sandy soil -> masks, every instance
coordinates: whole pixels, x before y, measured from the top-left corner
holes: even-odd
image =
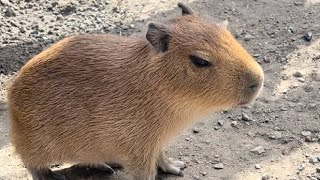
[[[203,17],[213,17],[229,21],[229,28],[242,44],[257,60],[262,66],[266,75],[266,80],[263,92],[254,104],[249,106],[215,114],[195,126],[198,132],[194,134],[194,129],[189,129],[168,147],[168,155],[182,160],[187,163],[187,167],[184,171],[185,177],[181,178],[161,174],[159,178],[168,179],[254,180],[267,179],[292,180],[320,179],[320,173],[315,173],[320,166],[320,162],[309,163],[310,159],[320,158],[320,68],[320,0],[295,1],[291,0],[244,0],[240,1],[226,0],[201,0],[188,2]],[[113,33],[125,36],[133,34],[142,35],[147,20],[162,21],[179,16],[180,12],[176,7],[177,0],[164,0],[160,1],[150,0],[131,1],[127,0],[92,0],[86,1],[76,0],[58,1],[48,0],[37,3],[33,1],[1,0],[0,5],[0,136],[0,180],[26,179],[30,178],[18,157],[14,154],[8,138],[8,127],[5,98],[6,91],[5,84],[9,82],[11,77],[27,60],[54,42],[68,35],[83,33]],[[84,172],[71,167],[66,169],[56,168],[71,179],[108,179],[115,180],[126,179],[125,173],[118,169],[114,175],[96,174],[90,171]],[[264,150],[260,155],[251,151],[258,146],[262,146]],[[308,32],[312,33],[312,41],[306,41],[303,36]],[[218,170],[213,167],[218,163],[222,163],[225,168]],[[10,7],[14,13],[9,16],[5,13]]]

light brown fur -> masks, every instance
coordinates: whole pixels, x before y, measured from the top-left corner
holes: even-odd
[[[167,23],[171,30],[168,52],[157,52],[145,38],[128,38],[111,35],[86,35],[70,37],[58,42],[32,59],[22,67],[10,89],[8,97],[12,143],[27,168],[39,170],[47,168],[49,163],[70,163],[99,164],[116,161],[123,165],[136,180],[153,180],[156,173],[156,167],[161,162],[162,150],[170,140],[202,116],[212,112],[250,102],[254,99],[259,90],[252,94],[246,94],[246,86],[251,80],[263,83],[263,73],[261,68],[251,56],[239,45],[226,28],[213,23],[205,21],[194,15],[180,17]],[[206,68],[197,68],[190,62],[189,53],[196,53],[213,61],[214,67]]]

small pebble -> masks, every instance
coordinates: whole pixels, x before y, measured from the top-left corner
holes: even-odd
[[[244,41],[249,41],[254,37],[252,35],[248,34],[244,36]]]
[[[192,129],[193,133],[197,134],[198,132],[199,134],[199,129],[195,127]]]
[[[221,128],[218,126],[214,126],[215,131],[216,130],[219,130]]]
[[[192,175],[193,179],[198,180],[200,180],[200,177],[198,176],[193,175],[193,177]]]
[[[11,17],[16,16],[16,15],[13,9],[11,8],[7,8],[4,13],[4,16],[9,17]]]
[[[252,120],[247,114],[243,113],[242,114],[242,118],[241,119],[245,121],[252,121]]]
[[[261,165],[260,164],[256,164],[255,167],[257,169],[261,169]]]
[[[224,122],[224,120],[220,120],[216,123],[220,126],[223,126]]]
[[[304,39],[309,42],[312,40],[312,33],[311,32],[307,32],[306,34],[305,32]]]
[[[214,169],[223,169],[224,167],[225,166],[221,163],[218,163],[214,165]]]
[[[300,72],[298,71],[294,73],[293,76],[298,77],[303,77],[303,74]]]
[[[305,164],[300,164],[298,168],[299,171],[303,171],[305,168]]]
[[[269,180],[271,178],[269,174],[264,174],[261,179],[262,180]]]
[[[262,146],[258,146],[249,151],[256,154],[260,154],[265,153],[265,148]]]
[[[310,163],[314,164],[318,162],[318,158],[316,157],[310,157],[309,160]]]
[[[232,127],[237,127],[237,121],[232,121],[231,124]]]
[[[301,131],[301,135],[307,137],[307,136],[311,136],[311,132],[309,131]]]
[[[207,172],[202,172],[200,173],[202,176],[206,176],[207,174]]]

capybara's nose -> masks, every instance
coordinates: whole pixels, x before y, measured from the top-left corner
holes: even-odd
[[[254,94],[255,94],[260,90],[263,83],[263,78],[258,75],[254,74],[252,74],[248,73],[247,75],[246,73],[245,80],[244,78],[245,82],[246,88],[245,86],[246,92],[249,94],[247,95]]]

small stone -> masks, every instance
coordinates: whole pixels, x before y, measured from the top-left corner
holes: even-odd
[[[313,91],[314,89],[312,86],[308,85],[307,85],[303,87],[304,91],[308,93]]]
[[[21,33],[25,33],[26,31],[24,27],[20,27],[19,29]]]
[[[303,74],[300,72],[298,71],[294,73],[293,76],[298,77],[303,77]]]
[[[224,122],[224,120],[218,120],[217,124],[220,126],[223,126]]]
[[[276,140],[277,139],[281,139],[282,137],[282,136],[281,132],[276,131],[274,134]]]
[[[312,32],[306,32],[304,36],[304,39],[309,42],[312,40]]]
[[[302,2],[297,1],[293,3],[295,4],[293,5],[299,6],[303,6],[304,3]]]
[[[237,121],[232,121],[231,124],[232,127],[237,127]]]
[[[319,173],[320,173],[320,168],[316,168],[316,172]]]
[[[214,169],[223,169],[224,167],[225,166],[221,163],[218,163],[214,165]]]
[[[192,175],[193,179],[198,180],[200,180],[200,177],[198,176],[193,175],[193,177]]]
[[[318,162],[318,158],[316,157],[310,157],[309,160],[310,163],[314,164]]]
[[[10,0],[0,0],[0,1],[3,5],[10,6],[12,4],[8,1]]]
[[[300,171],[303,171],[305,168],[305,164],[300,164],[298,167],[299,172]]]
[[[309,131],[301,131],[301,135],[305,137],[310,136],[311,136],[311,132]]]
[[[283,153],[281,154],[286,156],[290,154],[288,153],[290,153],[288,149],[285,149],[281,152]]]
[[[253,149],[249,151],[256,154],[260,154],[265,153],[265,148],[262,146],[258,146]]]
[[[264,174],[261,179],[262,180],[269,180],[271,178],[269,174]]]
[[[290,33],[291,32],[293,34],[295,34],[296,30],[294,27],[290,26],[288,29]]]
[[[200,173],[202,176],[206,176],[207,174],[207,172],[202,172]]]
[[[305,81],[305,79],[301,77],[297,78],[298,81],[302,83],[306,82]]]
[[[261,165],[260,164],[256,164],[255,167],[257,169],[261,169]]]
[[[60,12],[62,16],[67,16],[75,12],[76,12],[76,7],[74,6],[68,5],[64,7]]]
[[[214,126],[215,131],[216,130],[219,130],[221,128],[218,126]]]
[[[198,132],[199,134],[199,129],[195,127],[192,129],[193,133],[197,134]]]
[[[188,138],[185,138],[186,141],[190,141],[190,138],[186,137]]]
[[[244,41],[249,41],[254,37],[252,35],[248,34],[244,36]]]
[[[253,54],[253,57],[257,58],[260,57],[260,54]]]
[[[247,114],[243,113],[242,112],[242,116],[241,119],[245,121],[252,121],[252,120]]]
[[[134,24],[130,24],[130,28],[134,29],[133,28],[136,26]]]
[[[11,8],[7,8],[4,13],[4,16],[8,17],[12,17],[16,16],[16,15],[13,9]]]

